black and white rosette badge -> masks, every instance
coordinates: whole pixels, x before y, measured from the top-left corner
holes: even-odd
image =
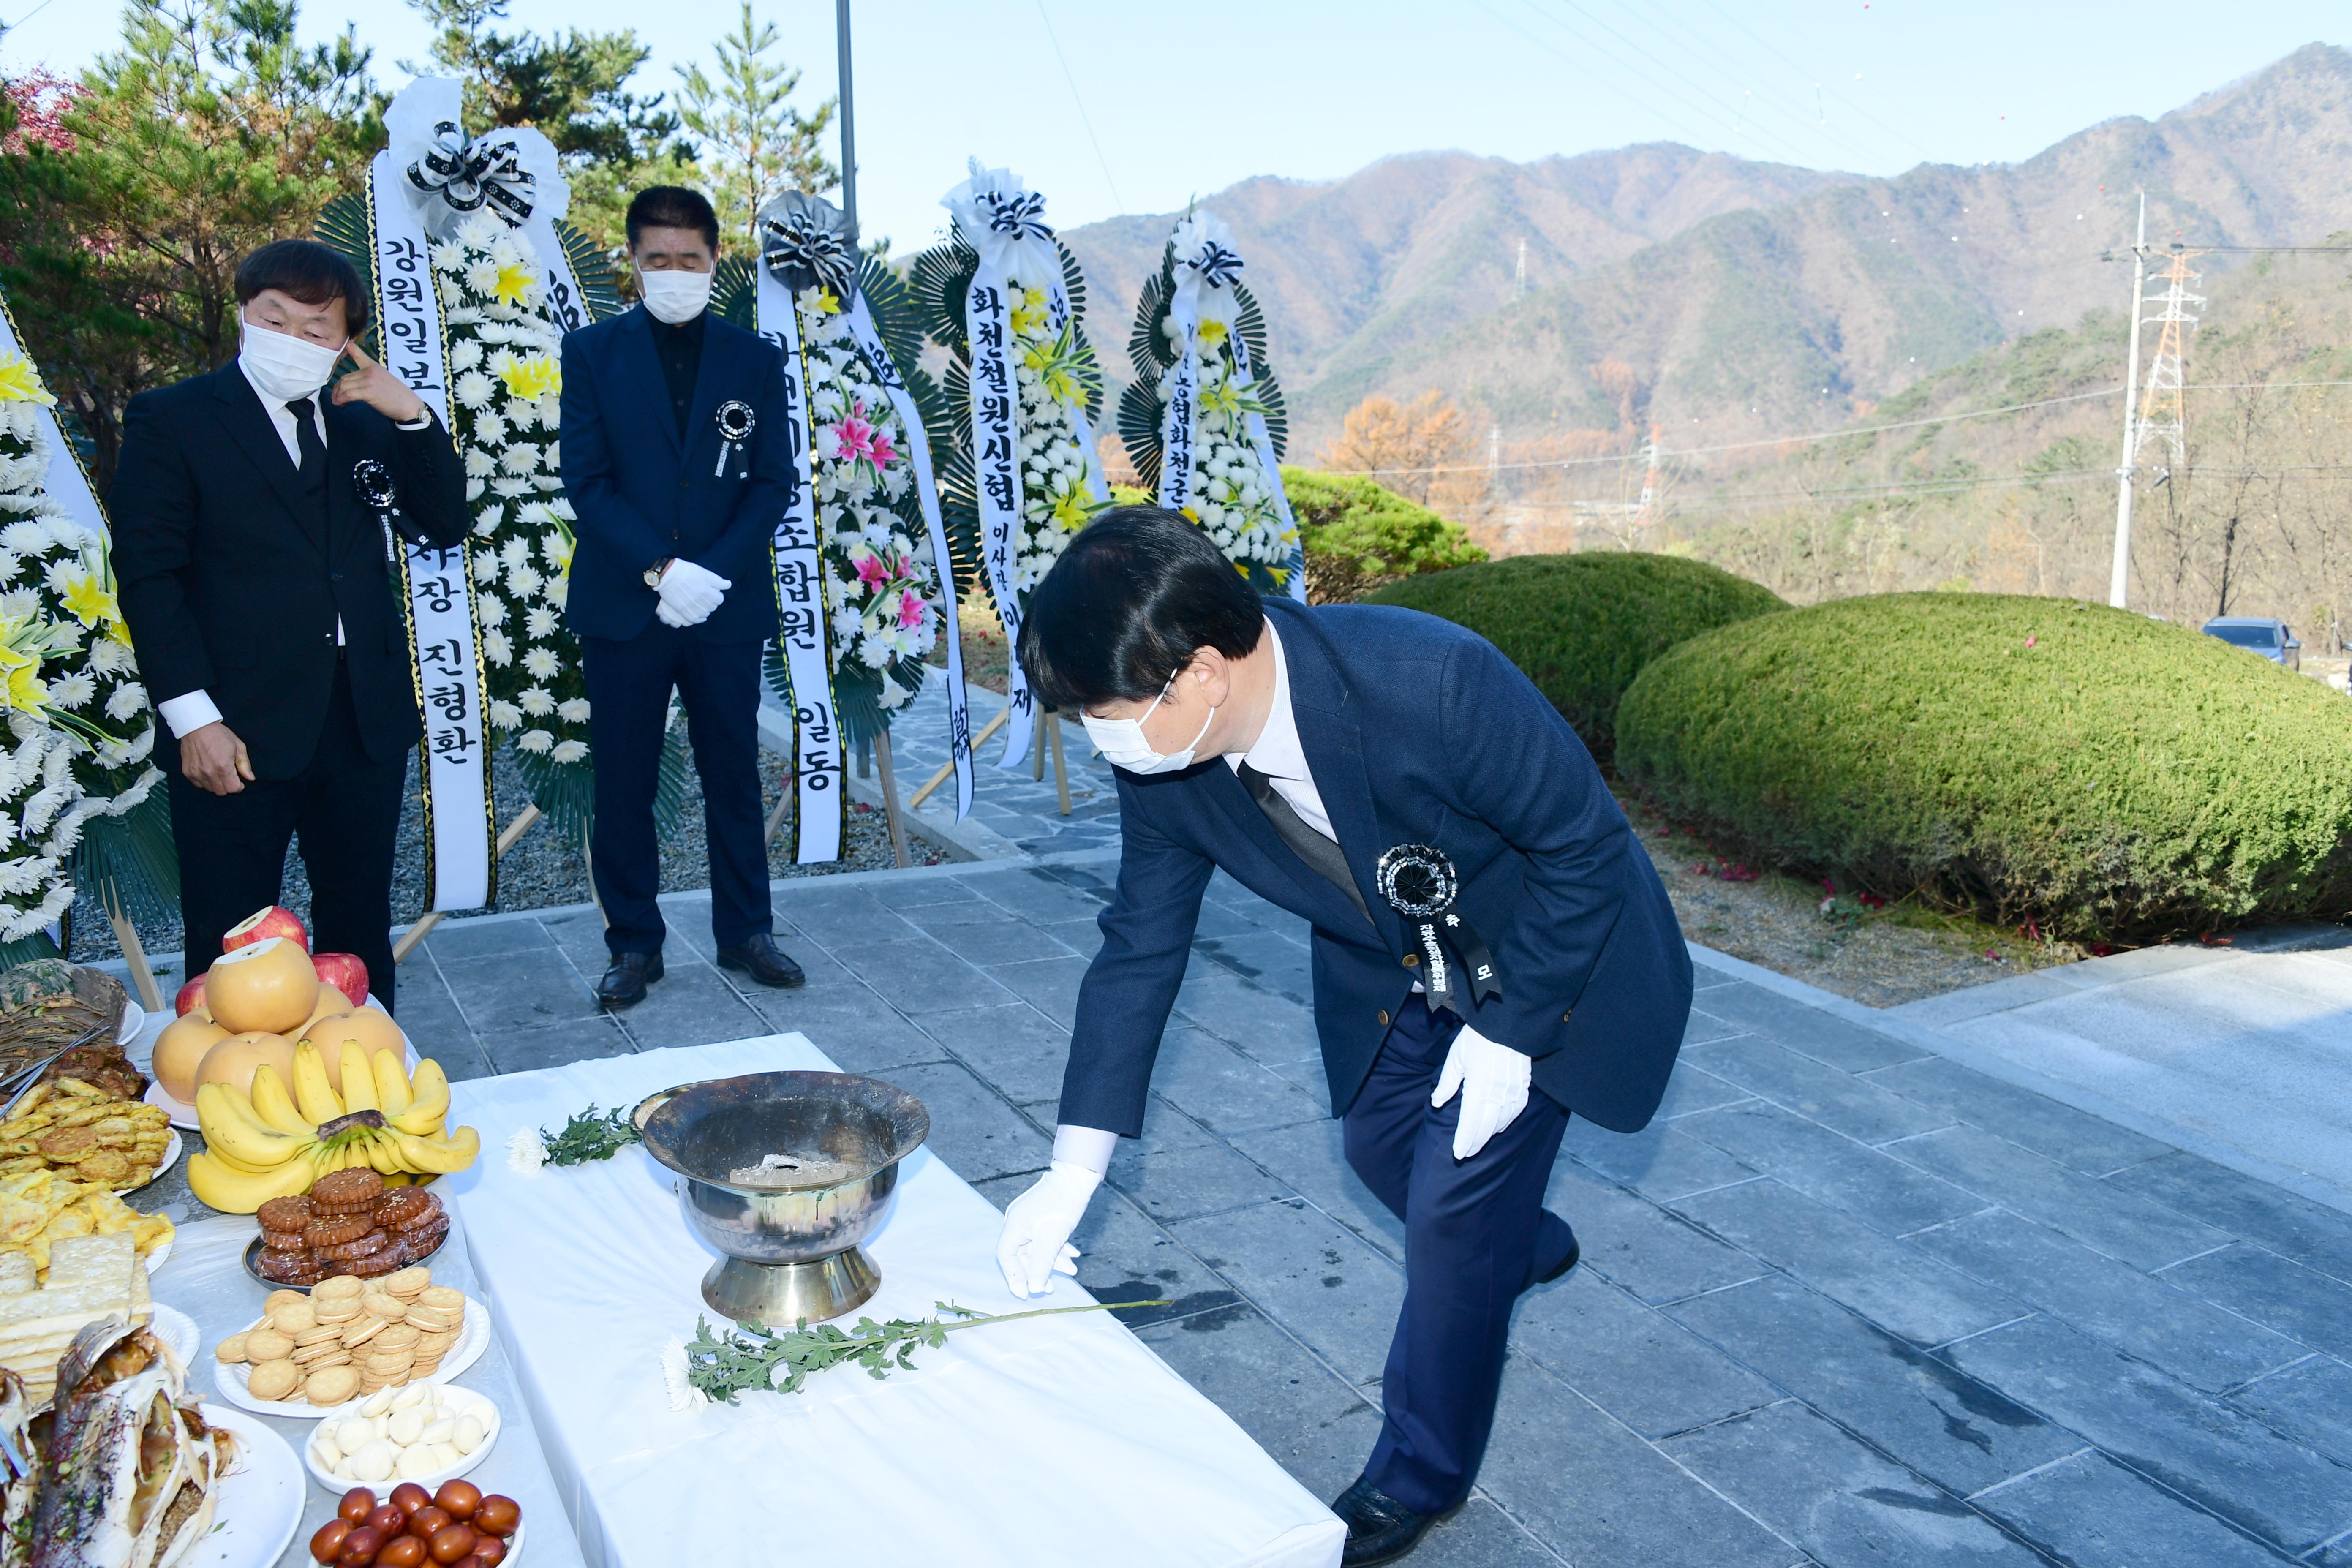
[[[1429,1007],[1467,1014],[1455,1001],[1456,964],[1466,973],[1474,1005],[1501,996],[1493,957],[1482,939],[1454,907],[1459,887],[1455,868],[1445,853],[1429,845],[1401,844],[1386,851],[1376,864],[1376,886],[1388,903],[1404,917],[1421,957]]]
[[[738,460],[737,479],[748,479],[748,441],[757,425],[756,415],[751,405],[740,400],[730,399],[719,404],[715,417],[720,446],[719,459],[714,470],[714,477],[723,477],[730,457]]]
[[[387,568],[396,569],[399,554],[394,521],[398,511],[396,485],[387,467],[373,458],[362,458],[353,464],[352,475],[354,489],[362,503],[374,512],[382,528]]]

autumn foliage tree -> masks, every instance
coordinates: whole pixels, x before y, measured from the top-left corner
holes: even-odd
[[[1466,443],[1465,424],[1459,411],[1443,394],[1430,390],[1408,405],[1384,395],[1367,396],[1345,416],[1341,435],[1326,449],[1323,467],[1336,473],[1362,475],[1419,504],[1429,504],[1436,475],[1429,471],[1457,460]]]

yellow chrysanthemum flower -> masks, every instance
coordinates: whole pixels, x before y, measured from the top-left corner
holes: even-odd
[[[562,383],[560,364],[551,355],[516,356],[499,373],[510,395],[521,401],[533,402],[547,395],[560,393]]]
[[[37,367],[24,354],[13,353],[0,354],[0,402],[31,402],[43,406],[54,405],[56,399],[42,384]]]
[[[514,262],[498,268],[495,284],[490,291],[500,303],[518,306],[523,304],[528,289],[536,280],[531,269],[519,262]]]

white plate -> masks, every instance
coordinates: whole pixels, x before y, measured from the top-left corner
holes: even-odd
[[[147,1014],[135,997],[127,997],[124,1013],[117,1032],[116,1044],[127,1048],[135,1041],[143,1026]]]
[[[320,1465],[315,1452],[316,1442],[339,1420],[358,1415],[366,1400],[356,1400],[324,1415],[305,1442],[301,1458],[313,1480],[337,1497],[355,1486],[370,1486],[384,1495],[402,1483],[411,1479],[429,1492],[436,1492],[444,1482],[464,1476],[486,1458],[499,1436],[502,1422],[497,1404],[477,1392],[451,1386],[438,1388],[439,1399],[457,1413],[476,1415],[486,1422],[486,1436],[474,1451],[448,1468],[416,1477],[399,1477],[375,1482],[339,1478]]]
[[[159,1248],[145,1257],[144,1261],[151,1278],[159,1270],[171,1255],[176,1239],[176,1235],[164,1242]]]
[[[217,1483],[213,1529],[180,1561],[184,1568],[267,1568],[283,1556],[299,1529],[308,1490],[300,1461],[282,1436],[249,1416],[207,1402],[199,1408],[205,1422],[231,1432],[237,1441],[237,1457],[226,1478]]]
[[[149,1330],[170,1347],[184,1366],[193,1366],[201,1346],[201,1334],[197,1324],[186,1314],[166,1304],[156,1302],[152,1304]]]
[[[304,1402],[263,1400],[248,1393],[249,1364],[214,1363],[212,1366],[215,1390],[233,1404],[257,1414],[298,1419],[316,1419],[348,1407],[341,1406],[321,1409]],[[480,1300],[467,1297],[465,1321],[458,1335],[432,1377],[421,1381],[430,1384],[448,1384],[479,1360],[488,1345],[491,1329],[488,1309]]]

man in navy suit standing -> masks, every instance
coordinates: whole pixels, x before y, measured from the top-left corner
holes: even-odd
[[[591,858],[612,959],[597,993],[606,1009],[633,1006],[663,974],[654,799],[670,694],[681,696],[704,797],[718,963],[769,986],[799,986],[803,970],[774,944],[757,765],[757,720],[762,646],[779,627],[769,542],[796,484],[782,360],[772,344],[708,314],[718,249],[718,221],[706,197],[678,186],[653,186],[636,195],[626,214],[626,234],[642,300],[637,309],[566,335],[562,348],[562,466],[578,528],[565,614],[583,644],[595,784]]]
[[[1216,868],[1311,923],[1317,1030],[1350,1167],[1406,1226],[1406,1294],[1382,1379],[1384,1426],[1362,1475],[1332,1506],[1347,1523],[1346,1568],[1396,1561],[1472,1489],[1495,1415],[1511,1308],[1522,1289],[1565,1275],[1579,1255],[1573,1231],[1541,1203],[1570,1113],[1631,1133],[1654,1114],[1680,1046],[1692,994],[1692,967],[1664,887],[1579,739],[1523,674],[1477,635],[1409,609],[1262,601],[1200,530],[1174,511],[1118,508],[1083,531],[1033,595],[1018,651],[1042,706],[1076,710],[1117,772],[1123,848],[1117,892],[1099,921],[1104,941],[1081,985],[1050,1171],[1008,1206],[998,1258],[1014,1294],[1025,1297],[1076,1268],[1069,1239],[1120,1135],[1140,1133],[1151,1067],[1185,970],[1203,889]]]

